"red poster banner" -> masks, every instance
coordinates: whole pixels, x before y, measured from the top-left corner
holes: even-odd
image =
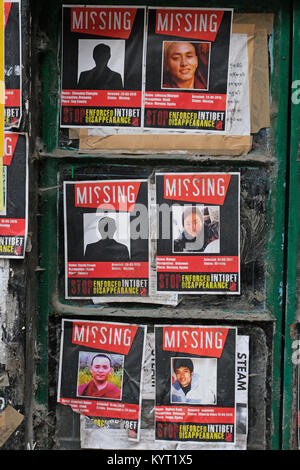
[[[72,337],[72,343],[107,351],[121,354],[128,355],[138,328],[137,326],[133,326],[117,324],[111,324],[75,321],[73,322]]]
[[[220,10],[190,9],[156,9],[156,17],[155,34],[164,34],[164,35],[188,38],[199,40],[215,41],[223,16],[224,12]]]
[[[211,328],[207,327],[203,328],[199,327],[191,328],[193,327],[163,327],[163,350],[201,355],[202,356],[214,357],[218,358],[221,357],[228,333],[228,328]]]
[[[115,211],[133,212],[140,186],[140,182],[129,181],[130,183],[121,181],[119,182],[108,181],[106,182],[93,182],[75,183],[75,207],[83,207],[94,208],[109,209]]]
[[[194,174],[193,175],[185,174],[176,175],[170,174],[164,176],[164,198],[167,199],[181,201],[186,201],[190,203],[204,203],[218,205],[223,205],[225,200],[227,191],[231,178],[231,174]]]
[[[71,7],[71,31],[77,33],[81,33],[118,38],[127,39],[129,38],[131,32],[137,9],[136,8],[108,7],[92,7],[87,6],[83,7]]]

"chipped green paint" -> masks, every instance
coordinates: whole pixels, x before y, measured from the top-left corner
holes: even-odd
[[[296,390],[297,386],[296,371],[296,366],[292,363],[293,342],[296,338],[296,332],[299,331],[299,318],[296,318],[297,306],[300,300],[297,282],[299,283],[300,227],[300,171],[299,150],[300,128],[300,111],[299,96],[294,94],[299,88],[300,82],[294,83],[300,80],[300,3],[294,0],[293,19],[292,64],[290,97],[291,101],[290,124],[289,182],[288,189],[288,223],[287,246],[286,302],[284,358],[283,377],[283,408],[282,429],[283,433],[282,448],[285,450],[292,448],[297,448],[297,428],[298,424],[297,407],[297,395]]]

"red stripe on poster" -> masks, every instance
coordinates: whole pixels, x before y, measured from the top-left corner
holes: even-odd
[[[115,403],[105,401],[97,400],[90,400],[86,397],[83,399],[77,399],[60,398],[59,401],[62,404],[66,405],[70,405],[74,411],[88,416],[92,416],[113,418],[120,419],[137,420],[139,417],[139,405],[120,403],[115,402]]]
[[[212,120],[211,113],[202,113],[206,110],[210,111],[211,110],[222,112],[226,111],[226,94],[211,94],[204,92],[195,91],[194,93],[190,91],[189,93],[178,92],[174,90],[171,92],[145,92],[145,108],[161,108],[173,113],[173,119],[186,119],[188,118],[176,110],[191,110],[196,111],[201,110],[202,114],[194,113],[189,117],[193,119],[201,119]],[[216,112],[215,120],[221,119],[223,116],[217,116]]]
[[[19,219],[1,218],[0,221],[0,236],[24,236],[25,234],[25,226],[26,222],[25,219]]]
[[[155,412],[155,417],[156,421],[186,423],[184,422],[192,423],[222,423],[233,424],[235,421],[235,408],[200,407],[190,406],[157,406]]]
[[[68,278],[97,278],[101,279],[105,278],[148,278],[149,270],[149,262],[77,262],[68,262]]]
[[[8,107],[20,107],[20,90],[18,89],[6,89],[5,92],[5,106]]]
[[[141,91],[103,90],[62,90],[61,95],[61,100],[62,106],[98,107],[102,107],[141,108]],[[128,117],[127,113],[120,111],[120,116],[115,117],[123,118]],[[101,112],[99,112],[99,116],[101,116]]]
[[[217,273],[221,272],[228,273],[236,273],[239,269],[239,258],[236,256],[224,256],[222,255],[208,256],[204,255],[176,256],[157,256],[157,272],[174,272],[188,275],[191,273],[199,273],[199,277],[198,282],[207,282],[203,275],[201,278],[201,273]]]

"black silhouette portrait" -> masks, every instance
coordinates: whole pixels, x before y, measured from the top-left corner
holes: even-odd
[[[87,245],[85,253],[85,260],[92,261],[126,261],[130,260],[128,248],[124,244],[117,242],[114,238],[116,230],[116,224],[115,220],[109,217],[102,217],[98,223],[98,230],[102,238],[98,241]]]
[[[116,72],[111,70],[107,65],[110,59],[111,55],[111,51],[109,46],[101,43],[96,46],[93,51],[93,58],[95,62],[95,67],[89,70],[80,73],[80,75],[77,87],[78,89],[91,90],[119,90],[123,89],[122,79],[120,74]]]

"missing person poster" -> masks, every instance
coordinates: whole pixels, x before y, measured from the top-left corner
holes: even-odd
[[[28,207],[28,158],[27,139],[25,134],[5,132],[4,137],[3,181],[3,209],[0,213],[0,258],[24,258],[26,245],[27,233]]]
[[[4,0],[4,17],[5,31],[4,35],[5,61],[5,128],[19,127],[22,112],[21,101],[21,91],[22,87],[21,78],[21,25],[20,4],[20,0],[8,1]]]
[[[58,394],[57,401],[64,405],[69,405],[74,411],[90,417],[100,426],[111,423],[115,426],[124,427],[128,432],[128,439],[139,440],[141,401],[142,368],[146,333],[146,326],[94,321],[62,319],[62,326]]]
[[[64,181],[65,281],[66,298],[91,298],[103,296],[144,297],[149,294],[149,237],[148,184],[147,180],[138,179],[73,181]]]
[[[236,342],[237,332],[235,327],[207,326],[155,326],[156,387],[155,428],[155,439],[162,441],[197,442],[234,444],[236,440],[236,415],[235,411],[236,403]]]
[[[195,131],[225,131],[229,54],[233,9],[148,7],[148,30],[147,37],[144,127],[151,129],[159,129]]]
[[[239,253],[240,223],[239,219],[240,205],[240,173],[213,173],[199,172],[197,173],[156,173],[156,200],[158,225],[156,266],[157,276],[157,292],[171,292],[180,294],[240,294],[240,258]]]
[[[63,10],[62,54],[61,127],[93,127],[120,128],[141,128],[144,39],[145,31],[145,7],[101,6],[94,6],[64,5]]]

